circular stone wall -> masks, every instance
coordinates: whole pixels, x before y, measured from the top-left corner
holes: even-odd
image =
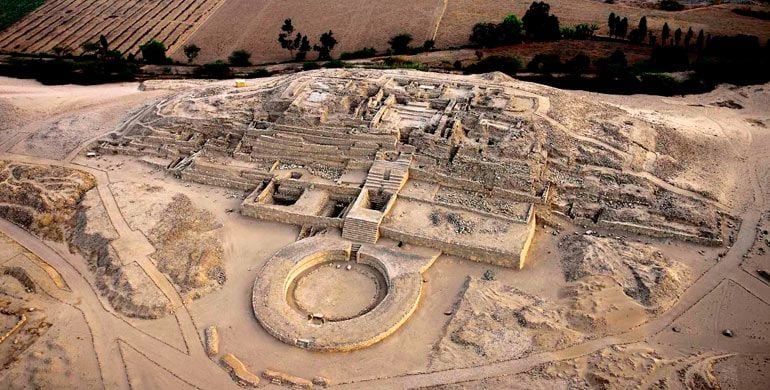
[[[254,284],[252,303],[256,319],[269,333],[283,342],[307,349],[322,351],[347,351],[362,348],[378,342],[398,329],[416,309],[422,289],[422,278],[420,269],[394,266],[399,260],[414,261],[407,255],[402,256],[376,246],[361,246],[357,258],[351,259],[351,243],[336,236],[316,236],[296,242],[282,249],[267,262]]]
[[[371,266],[344,261],[332,261],[314,266],[295,279],[290,287],[287,298],[290,303],[309,317],[323,318],[324,321],[344,321],[364,314],[372,310],[385,297],[387,290],[387,284],[382,274]]]

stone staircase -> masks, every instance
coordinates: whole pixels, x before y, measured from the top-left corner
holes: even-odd
[[[379,220],[374,221],[352,217],[346,219],[344,224],[342,236],[346,239],[350,240],[356,243],[369,243],[373,244],[376,243],[379,237]]]

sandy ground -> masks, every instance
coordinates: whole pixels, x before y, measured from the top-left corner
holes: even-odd
[[[770,343],[770,283],[757,275],[757,269],[769,269],[767,206],[770,152],[768,85],[742,88],[722,87],[707,95],[667,98],[648,96],[621,97],[578,92],[582,98],[608,102],[641,117],[673,123],[677,134],[698,139],[713,139],[714,151],[733,154],[728,157],[682,155],[701,176],[671,178],[671,184],[685,188],[722,188],[718,198],[726,210],[743,220],[729,247],[705,247],[677,241],[623,235],[622,239],[652,248],[687,268],[689,276],[669,306],[657,311],[641,305],[611,283],[577,297],[569,295],[581,281],[567,281],[562,264],[564,238],[586,234],[586,228],[562,221],[537,229],[530,258],[523,270],[510,270],[443,255],[425,274],[424,295],[414,316],[392,336],[369,348],[349,353],[313,353],[283,344],[268,334],[254,319],[250,298],[255,276],[273,253],[297,239],[297,227],[261,222],[233,213],[246,193],[182,182],[128,156],[106,156],[90,159],[75,154],[87,141],[111,131],[137,109],[164,96],[168,91],[139,92],[136,84],[46,87],[33,82],[0,78],[0,159],[14,162],[65,166],[91,172],[98,182],[89,202],[101,202],[118,251],[137,255],[132,259],[174,306],[174,313],[155,320],[130,319],[118,311],[99,293],[85,259],[60,244],[44,241],[6,222],[0,220],[0,267],[21,266],[40,289],[28,294],[16,277],[0,276],[0,301],[20,300],[41,309],[50,325],[29,348],[19,351],[14,362],[0,370],[0,381],[19,387],[40,384],[56,387],[155,388],[237,388],[228,374],[203,351],[203,329],[214,324],[219,330],[221,353],[233,353],[255,374],[271,368],[308,378],[322,375],[341,388],[399,388],[455,384],[459,387],[566,388],[569,384],[615,388],[650,385],[664,380],[683,385],[713,378],[724,388],[762,388],[766,382]],[[206,210],[221,226],[210,232],[222,242],[226,284],[188,301],[149,255],[153,249],[147,237],[176,193],[186,195],[197,210]],[[471,340],[496,340],[494,334],[512,332],[536,347],[505,354],[472,355],[477,349],[454,346],[453,330],[471,318],[476,324]],[[525,318],[531,326],[499,320],[506,328],[474,315],[473,307]],[[570,310],[615,319],[605,328],[577,326]],[[468,294],[467,278],[482,280],[487,270],[493,271],[495,281],[476,294]],[[551,336],[543,337],[535,315],[565,315],[562,329],[549,320],[542,322]],[[580,333],[567,343],[548,343],[560,332]],[[34,368],[50,360],[54,369],[42,373]],[[731,100],[742,109],[721,107],[718,103]],[[622,233],[601,231],[596,234],[612,238]],[[5,341],[0,344],[0,356],[7,356]],[[532,84],[531,89],[550,91]],[[722,335],[729,328],[732,338]]]

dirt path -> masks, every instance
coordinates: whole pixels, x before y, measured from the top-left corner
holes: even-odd
[[[72,262],[77,261],[73,256],[50,247],[29,233],[5,220],[0,220],[0,230],[15,241],[59,271],[71,289],[71,294],[60,290],[51,293],[55,298],[79,308],[84,314],[92,334],[105,388],[130,388],[123,364],[113,363],[122,360],[118,345],[119,341],[130,345],[135,349],[139,350],[151,360],[166,370],[178,376],[187,378],[201,388],[223,388],[234,386],[226,373],[204,355],[194,354],[186,354],[158,339],[139,330],[104,306],[93,288]]]
[[[0,159],[27,164],[58,166],[88,172],[96,177],[97,190],[111,222],[120,237],[111,243],[121,259],[134,259],[170,301],[186,346],[188,359],[169,358],[180,351],[172,352],[158,347],[147,339],[152,337],[138,331],[125,321],[117,325],[121,335],[120,339],[142,351],[157,354],[155,362],[168,362],[173,367],[178,367],[183,374],[186,366],[201,366],[200,361],[213,365],[205,353],[201,339],[191,315],[185,306],[179,294],[169,279],[159,271],[149,257],[155,250],[143,234],[139,231],[132,230],[123,217],[109,186],[110,180],[107,174],[103,171],[82,165],[40,158],[0,152]],[[20,238],[25,238],[23,245],[43,259],[54,259],[59,260],[53,265],[58,271],[65,263],[59,255],[37,239],[25,237],[20,233],[21,229],[13,230],[8,222],[2,221],[3,232],[21,243]],[[107,341],[108,349],[101,342],[97,350],[102,349],[99,354],[112,361],[118,354],[117,344]],[[114,370],[111,364],[105,377],[105,384],[128,384],[125,373],[119,375],[108,371]],[[116,324],[102,328],[97,327],[93,331],[95,340],[109,338],[105,335],[115,334]],[[93,290],[87,285],[94,300],[82,307],[87,311],[96,308],[104,309]],[[87,319],[98,317],[101,313],[93,312],[86,312]],[[85,296],[86,287],[81,285],[80,289],[72,288]],[[204,378],[217,378],[217,375],[203,375],[203,383],[208,382]],[[126,338],[126,334],[136,334],[134,338]],[[189,364],[178,364],[186,359]],[[217,373],[224,374],[221,369],[217,369]],[[71,282],[65,275],[65,279],[72,286]]]

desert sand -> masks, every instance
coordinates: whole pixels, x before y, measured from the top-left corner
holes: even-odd
[[[193,83],[161,81],[94,86],[43,86],[33,81],[0,78],[0,381],[10,388],[222,388],[288,386],[351,388],[766,388],[770,358],[770,184],[770,85],[739,87],[724,85],[709,94],[679,97],[621,96],[562,91],[494,74],[468,77],[414,72],[327,70],[248,81],[248,88],[236,89],[231,81]],[[293,283],[278,281],[291,312],[278,319],[289,326],[299,312],[313,329],[343,329],[347,320],[375,326],[389,305],[399,305],[395,292],[418,290],[416,303],[393,331],[371,344],[341,352],[313,350],[312,339],[287,343],[254,306],[277,261],[300,252],[303,241],[343,247],[316,256],[321,265],[298,269]],[[497,178],[457,168],[525,160],[528,167]],[[384,218],[374,244],[368,241],[366,225],[340,225],[343,218],[366,222],[376,209],[395,210]],[[397,188],[390,188],[407,154],[413,166]],[[434,137],[444,137],[456,148],[447,163]],[[431,182],[429,173],[469,179],[452,184]],[[371,190],[373,173],[398,196]],[[367,154],[368,148],[388,151],[388,137],[396,137],[396,153]],[[352,120],[382,111],[376,127]],[[303,153],[291,154],[293,142],[306,142]],[[437,161],[422,177],[416,165]],[[479,251],[466,256],[457,239]],[[461,111],[466,119],[440,121]],[[452,99],[468,110],[453,112]],[[469,154],[483,144],[481,157]],[[418,132],[439,126],[436,134]]]

